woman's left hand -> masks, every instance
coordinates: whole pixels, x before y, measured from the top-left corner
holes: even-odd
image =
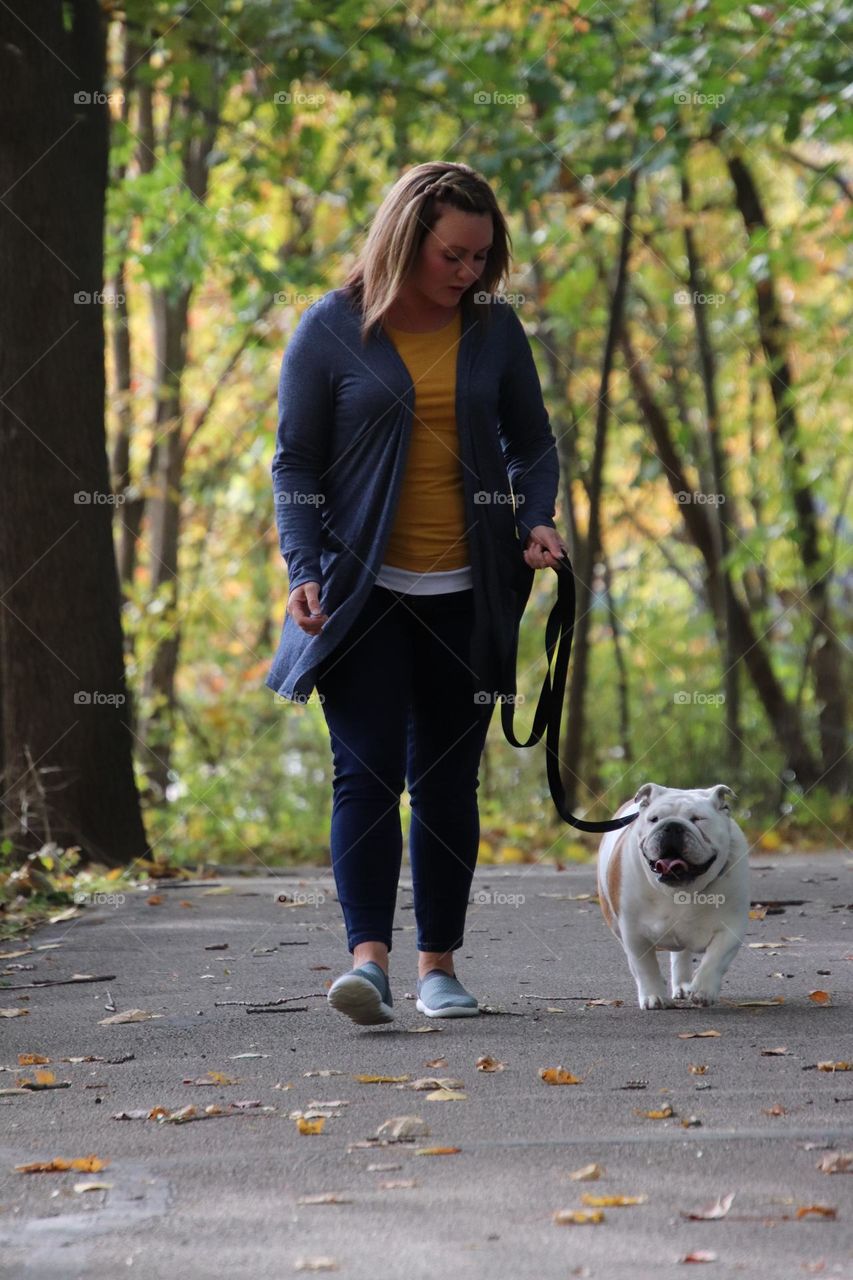
[[[569,551],[564,540],[555,529],[548,526],[535,526],[528,535],[523,552],[524,560],[529,567],[535,569],[551,567],[557,571],[561,566],[559,560],[561,553]]]

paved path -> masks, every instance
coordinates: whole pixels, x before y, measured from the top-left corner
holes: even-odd
[[[29,1015],[0,1020],[0,1089],[38,1069],[17,1067],[19,1053],[40,1053],[64,1088],[0,1096],[0,1275],[48,1280],[297,1276],[299,1260],[333,1259],[346,1280],[566,1280],[574,1276],[667,1280],[693,1271],[678,1260],[699,1249],[718,1255],[703,1274],[788,1280],[815,1274],[853,1280],[853,1175],[818,1171],[829,1151],[853,1152],[853,1074],[809,1069],[821,1061],[853,1060],[853,859],[841,850],[823,855],[754,857],[752,901],[788,903],[750,926],[747,942],[779,942],[778,948],[742,948],[724,984],[724,1000],[784,998],[777,1006],[639,1012],[627,966],[594,901],[594,869],[484,868],[478,872],[458,972],[492,1015],[430,1023],[414,1007],[415,955],[410,882],[401,884],[391,969],[397,1021],[387,1027],[359,1029],[326,1006],[324,987],[349,964],[330,874],[228,879],[229,893],[209,893],[203,885],[161,888],[157,906],[141,891],[120,905],[98,904],[32,935],[34,953],[0,961],[5,984],[115,974],[109,981],[0,992],[0,1006],[29,1008]],[[250,1100],[267,1106],[184,1124],[112,1117],[121,1111],[228,1104]],[[465,1099],[430,1100],[425,1092],[354,1080],[360,1074],[461,1079]],[[643,1204],[605,1209],[599,1224],[557,1225],[555,1211],[583,1208],[583,1194],[647,1196]],[[100,1173],[16,1173],[16,1164],[92,1154],[110,1162]],[[429,1134],[406,1143],[364,1146],[386,1119],[418,1115]],[[334,1103],[321,1134],[302,1134],[290,1114],[317,1103]],[[164,1015],[155,1020],[104,1027],[108,994],[119,1011],[137,1008]],[[294,996],[294,1012],[248,1013],[243,1001],[267,1001]],[[538,1070],[559,1065],[582,1079],[579,1085],[549,1086]],[[721,1221],[687,1219],[729,1193],[735,1198]],[[591,1163],[603,1168],[598,1181],[574,1181],[569,1174]],[[333,1193],[343,1203],[299,1204],[300,1196]],[[237,1084],[187,1084],[214,1070]],[[506,1064],[500,1072],[477,1070],[481,1054]],[[127,1061],[64,1063],[57,1059],[88,1055]],[[636,1113],[668,1106],[673,1117],[652,1120]],[[417,1155],[433,1146],[461,1148],[456,1155]],[[836,1210],[835,1217],[796,1211],[816,1204]],[[678,1032],[709,1030],[719,1037],[680,1039]],[[823,1007],[808,997],[817,988],[831,995]],[[85,1182],[107,1182],[109,1188],[75,1192]],[[586,999],[622,1000],[588,1007]],[[281,892],[303,905],[278,903]]]

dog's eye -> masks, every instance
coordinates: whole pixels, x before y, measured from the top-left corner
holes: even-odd
[[[650,816],[648,820],[650,824],[651,823],[656,822],[659,820],[657,816]]]
[[[690,820],[694,822],[698,822],[703,820],[705,819],[701,816],[693,815]]]

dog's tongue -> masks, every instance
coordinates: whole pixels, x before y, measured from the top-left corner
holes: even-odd
[[[659,874],[663,875],[670,874],[674,871],[679,870],[687,871],[687,862],[680,858],[659,858],[655,864],[655,871]]]

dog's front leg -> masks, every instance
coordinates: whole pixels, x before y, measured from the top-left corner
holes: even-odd
[[[662,979],[655,949],[655,943],[647,937],[627,930],[624,935],[624,947],[630,968],[637,986],[638,1001],[640,1009],[649,1010],[673,1007],[673,1002],[667,995],[665,983]]]
[[[671,993],[674,999],[685,999],[689,998],[691,984],[693,977],[692,951],[685,949],[681,951],[674,951],[670,952],[671,970]]]
[[[719,998],[722,979],[728,968],[742,944],[743,934],[730,927],[724,927],[713,936],[701,959],[692,981],[686,989],[686,994],[692,1003],[699,1006],[706,1006],[716,1003]]]

